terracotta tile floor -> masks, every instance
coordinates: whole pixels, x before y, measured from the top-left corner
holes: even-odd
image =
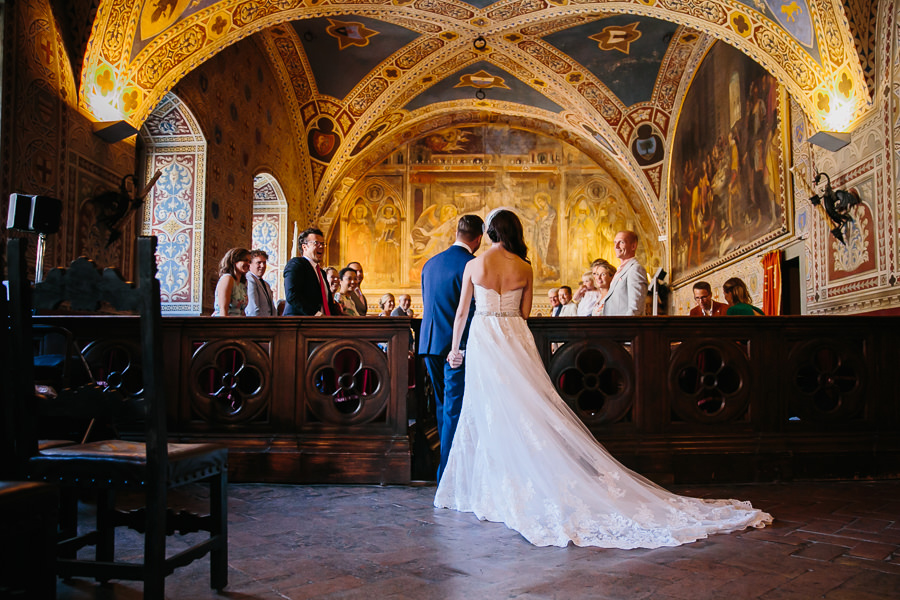
[[[770,484],[735,486],[678,486],[674,491],[695,496],[742,498],[772,513],[777,521],[769,528],[718,536],[676,548],[631,551],[584,548],[537,548],[501,524],[479,522],[473,515],[432,509],[433,485],[402,487],[354,486],[285,486],[237,484],[229,485],[229,586],[221,596],[208,589],[208,559],[178,570],[167,581],[167,597],[175,599],[435,599],[518,598],[601,599],[795,599],[826,598],[831,600],[900,598],[900,480],[889,481]],[[59,599],[140,599],[141,584],[117,581],[102,587],[89,580],[74,579],[57,584]],[[137,538],[126,532],[117,537],[121,559],[135,553]],[[203,490],[199,486],[185,491],[198,503]]]

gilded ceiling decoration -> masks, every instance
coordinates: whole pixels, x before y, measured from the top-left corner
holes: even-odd
[[[818,129],[845,130],[871,107],[870,94],[853,35],[847,29],[844,3],[840,0],[499,0],[392,0],[144,0],[107,0],[100,3],[82,67],[79,100],[83,109],[100,121],[127,120],[138,128],[163,97],[184,75],[227,46],[258,33],[284,88],[284,101],[296,122],[296,143],[309,162],[310,195],[316,198],[315,214],[322,214],[332,195],[363,166],[378,160],[389,144],[473,117],[516,119],[583,149],[640,194],[659,225],[664,222],[665,149],[669,146],[679,104],[703,55],[716,38],[737,47],[775,76]]]

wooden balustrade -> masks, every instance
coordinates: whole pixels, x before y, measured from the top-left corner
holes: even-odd
[[[614,456],[630,467],[660,482],[763,481],[829,477],[896,476],[900,471],[900,393],[894,377],[899,366],[896,317],[739,317],[729,318],[645,317],[641,318],[535,318],[528,321],[550,377],[566,401]],[[171,437],[187,441],[212,439],[230,447],[230,476],[234,481],[409,483],[413,452],[430,452],[428,443],[411,444],[408,418],[426,419],[414,407],[425,407],[422,370],[409,377],[409,319],[169,317],[163,320]],[[97,376],[127,390],[141,385],[135,357],[137,324],[131,317],[39,317],[39,321],[61,324],[74,332]],[[408,394],[418,394],[418,401],[408,402]]]

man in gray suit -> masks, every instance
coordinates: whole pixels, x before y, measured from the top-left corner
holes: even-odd
[[[614,238],[615,253],[620,262],[620,266],[612,280],[608,291],[602,300],[602,316],[640,316],[644,314],[648,287],[647,274],[643,266],[639,264],[635,257],[638,241],[638,235],[632,231],[619,231]]]
[[[252,250],[250,254],[250,269],[247,275],[247,288],[248,302],[245,312],[245,316],[277,316],[274,302],[273,293],[269,285],[263,278],[267,266],[268,254],[262,250]]]

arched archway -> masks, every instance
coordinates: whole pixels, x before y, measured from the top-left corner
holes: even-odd
[[[126,6],[119,0],[100,1],[78,94],[82,107],[100,120],[125,118],[136,124],[141,123],[168,89],[172,88],[183,76],[221,49],[262,29],[293,20],[367,12],[392,23],[413,19],[427,23],[448,42],[466,43],[480,34],[497,45],[527,23],[606,12],[616,12],[643,15],[693,27],[736,47],[762,65],[788,88],[811,120],[823,128],[846,127],[872,106],[851,34],[846,29],[842,0],[796,1],[779,9],[768,2],[743,3],[730,0],[709,0],[705,2],[658,3],[645,0],[610,0],[576,4],[551,2],[526,4],[497,2],[482,10],[469,3],[429,3],[337,2],[314,6],[289,2],[260,5],[234,0],[211,2],[200,11],[185,1],[160,15],[154,2],[141,2]],[[833,119],[838,112],[847,114],[846,124],[834,125]]]
[[[145,203],[141,230],[143,235],[155,235],[158,239],[158,275],[161,287],[162,310],[166,314],[181,314],[196,315],[202,312],[204,233],[205,197],[206,185],[206,141],[194,116],[184,103],[172,93],[168,93],[148,118],[140,132],[145,148],[143,159],[145,176],[148,181],[157,170],[162,174]]]
[[[287,231],[287,201],[281,185],[272,174],[264,172],[258,174],[254,179],[253,187],[252,248],[265,251],[268,256],[268,267],[264,278],[271,286],[275,299],[283,297],[281,272],[289,257],[291,243]]]

